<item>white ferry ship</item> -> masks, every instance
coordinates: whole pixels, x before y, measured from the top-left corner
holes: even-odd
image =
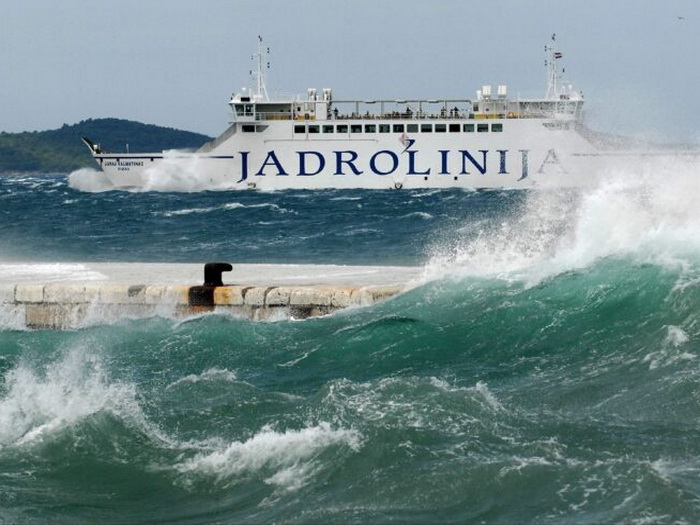
[[[191,174],[222,188],[267,190],[341,188],[394,189],[409,188],[518,188],[579,186],[590,180],[600,159],[608,156],[597,136],[583,125],[584,96],[563,80],[559,64],[563,55],[555,48],[554,34],[551,45],[545,46],[548,83],[545,97],[533,99],[509,98],[507,87],[483,85],[474,99],[336,100],[331,89],[309,89],[306,96],[275,99],[268,96],[264,73],[269,51],[261,40],[255,58],[254,87],[233,95],[229,102],[232,112],[230,127],[217,138],[194,152],[108,153],[88,139],[83,138],[101,169],[115,188],[146,186],[153,177],[162,176],[163,170],[176,170],[181,176]]]

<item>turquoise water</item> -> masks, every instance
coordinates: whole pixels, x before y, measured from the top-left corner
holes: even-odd
[[[157,260],[197,262],[211,258],[243,262],[314,262],[421,265],[426,269],[423,285],[382,304],[310,320],[257,323],[220,315],[97,322],[69,332],[0,330],[0,523],[696,523],[700,521],[700,210],[696,210],[697,190],[690,175],[673,173],[660,184],[641,176],[574,193],[460,192],[308,192],[269,194],[84,192],[70,187],[65,176],[0,179],[1,246],[6,260]]]

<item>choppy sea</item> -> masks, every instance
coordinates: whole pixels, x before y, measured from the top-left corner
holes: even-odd
[[[94,174],[0,176],[0,272],[7,281],[19,261],[59,265],[76,261],[284,263],[316,263],[422,266],[423,284],[382,304],[303,321],[254,322],[221,315],[95,322],[71,331],[18,330],[0,314],[0,523],[500,523],[656,523],[700,523],[700,168],[686,165],[633,173],[613,173],[597,186],[575,191],[293,191],[273,193],[197,191],[116,192],[94,183]]]

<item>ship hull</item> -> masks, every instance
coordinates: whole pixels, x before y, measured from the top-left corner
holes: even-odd
[[[266,49],[259,38],[254,90],[244,89],[230,98],[231,126],[215,140],[188,154],[174,151],[143,154],[108,154],[87,138],[83,138],[110,183],[117,188],[139,187],[163,189],[170,187],[243,190],[328,189],[398,189],[425,188],[518,189],[576,187],[591,185],[614,169],[635,172],[651,157],[668,158],[675,152],[651,150],[647,145],[605,136],[588,130],[583,123],[583,95],[562,79],[559,63],[563,55],[554,48],[554,37],[551,45],[545,46],[549,79],[546,97],[533,99],[509,98],[507,86],[482,86],[475,99],[336,100],[330,88],[308,90],[307,97],[269,99],[264,79]]]
[[[207,183],[209,187],[237,190],[253,189],[268,190],[344,188],[385,189],[420,188],[517,189],[582,186],[594,181],[604,159],[609,163],[609,155],[604,155],[570,123],[563,124],[547,119],[484,121],[485,133],[475,132],[395,134],[390,133],[324,134],[307,132],[319,127],[305,123],[303,134],[298,123],[282,122],[266,127],[263,131],[245,132],[232,126],[225,134],[226,138],[195,153],[165,152],[150,154],[93,154],[111,184],[117,188],[157,186],[165,178],[191,179]],[[449,129],[448,123],[439,128],[439,121],[433,129]],[[367,122],[359,121],[356,126],[364,126]]]

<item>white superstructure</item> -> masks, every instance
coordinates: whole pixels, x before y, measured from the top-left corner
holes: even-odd
[[[341,188],[522,188],[581,185],[590,177],[600,150],[582,123],[584,101],[582,94],[563,81],[558,65],[562,56],[555,48],[553,35],[551,45],[546,47],[549,81],[546,96],[535,99],[508,98],[508,87],[483,85],[474,99],[337,100],[331,89],[309,89],[304,97],[272,99],[268,96],[264,74],[268,50],[260,38],[253,88],[233,95],[229,102],[232,112],[230,127],[220,136],[193,153],[107,153],[85,138],[106,177],[117,187],[140,186],[163,170],[178,168],[185,174],[189,172],[223,187],[261,190]]]

